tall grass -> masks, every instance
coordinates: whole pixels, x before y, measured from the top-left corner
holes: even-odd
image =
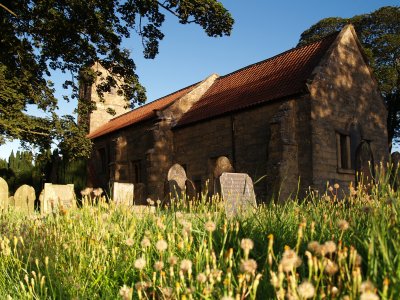
[[[365,189],[350,189],[350,194],[344,199],[337,198],[343,188],[336,185],[320,196],[311,193],[301,201],[287,201],[284,205],[264,204],[232,219],[226,219],[222,202],[217,199],[206,201],[206,195],[189,202],[173,201],[167,209],[154,202],[154,210],[129,208],[106,203],[103,198],[97,205],[88,205],[68,211],[61,209],[58,214],[25,216],[12,211],[3,212],[0,217],[0,295],[6,299],[223,299],[400,299],[400,195],[390,184],[391,177],[387,173],[381,173],[375,184]]]

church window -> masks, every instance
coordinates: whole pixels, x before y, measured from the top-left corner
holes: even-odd
[[[336,133],[337,155],[338,171],[345,170],[350,170],[354,169],[354,166],[352,166],[351,151],[351,142],[350,135],[348,135],[340,133]]]

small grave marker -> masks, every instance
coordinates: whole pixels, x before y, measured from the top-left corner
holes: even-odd
[[[3,209],[7,209],[8,205],[8,196],[9,198],[8,192],[9,194],[8,186],[7,182],[2,178],[0,176],[0,210]]]
[[[38,198],[42,200],[40,205],[41,209],[41,213],[50,213],[56,210],[61,206],[65,209],[69,209],[76,206],[76,198],[74,190],[74,184],[58,185],[60,184],[45,183],[42,197]]]
[[[14,195],[14,204],[15,210],[17,210],[29,214],[34,212],[34,204],[36,197],[34,188],[28,185],[23,185],[17,189]]]
[[[220,177],[221,193],[223,198],[225,202],[225,209],[227,217],[232,217],[242,212],[246,212],[257,206],[256,201],[253,184],[252,180],[248,174],[242,173],[223,173]]]
[[[134,185],[131,183],[124,183],[114,182],[113,185],[113,200],[114,200],[116,204],[123,204],[129,206],[133,206],[134,204]]]

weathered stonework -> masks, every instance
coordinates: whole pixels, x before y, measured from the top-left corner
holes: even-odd
[[[373,75],[367,64],[352,26],[348,26],[327,45],[315,66],[308,71],[311,76],[300,82],[301,88],[294,93],[264,101],[260,99],[252,104],[214,116],[201,118],[204,110],[199,110],[200,117],[191,123],[180,125],[179,121],[189,115],[198,103],[200,108],[205,95],[216,86],[213,95],[218,99],[219,110],[229,94],[240,95],[246,103],[246,97],[254,97],[258,89],[246,95],[246,85],[230,89],[230,85],[219,86],[220,79],[234,76],[241,85],[250,78],[237,79],[241,70],[220,78],[214,74],[203,81],[167,96],[156,106],[161,107],[145,118],[127,125],[118,125],[118,118],[110,120],[112,130],[93,138],[95,146],[90,166],[92,185],[106,187],[113,182],[129,182],[135,185],[135,203],[144,205],[147,197],[154,199],[165,197],[167,172],[172,165],[177,163],[183,166],[189,179],[194,183],[198,192],[208,186],[209,191],[215,191],[214,169],[218,157],[227,156],[236,172],[249,174],[253,180],[257,201],[267,201],[272,198],[279,201],[304,195],[310,189],[324,192],[327,184],[339,183],[345,190],[350,182],[355,183],[355,168],[365,169],[365,157],[373,157],[375,163],[387,161],[388,155],[386,120],[387,112]],[[249,76],[260,76],[259,80],[253,81],[253,87],[262,83],[268,85],[265,75],[260,72]],[[279,94],[279,82],[267,90]],[[219,91],[225,96],[218,98]],[[360,157],[360,144],[363,152]],[[146,111],[139,108],[138,113]],[[294,58],[292,64],[297,64]]]

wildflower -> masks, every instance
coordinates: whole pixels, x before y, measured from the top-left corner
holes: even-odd
[[[333,192],[333,187],[331,186],[329,186],[328,190],[331,192]]]
[[[242,239],[241,242],[241,248],[246,252],[254,248],[254,242],[250,239]]]
[[[332,295],[337,295],[339,293],[339,289],[335,286],[333,286],[331,290]]]
[[[148,199],[146,200],[149,205],[152,206],[156,203],[150,198],[146,198]]]
[[[168,247],[168,245],[166,241],[164,240],[159,240],[158,242],[157,240],[156,247],[159,252],[164,252]]]
[[[93,193],[95,197],[100,197],[102,195],[103,191],[103,189],[101,188],[97,188],[93,190]]]
[[[133,246],[134,242],[135,241],[131,238],[129,238],[125,240],[125,244],[130,247]]]
[[[216,224],[210,220],[211,221],[207,221],[205,224],[205,230],[209,232],[212,232],[216,230]]]
[[[334,186],[335,189],[339,189],[339,187],[340,187],[338,183],[335,183]]]
[[[315,293],[315,289],[313,285],[309,282],[307,281],[305,281],[299,285],[297,289],[299,296],[303,299],[308,299],[313,297]]]
[[[291,271],[301,265],[301,260],[296,253],[296,252],[290,249],[286,249],[284,253],[280,263],[281,264],[284,271],[287,272]]]
[[[346,231],[349,227],[349,223],[345,220],[339,220],[338,223],[338,228],[342,231]]]
[[[152,283],[151,285],[151,282],[147,282],[142,281],[135,283],[135,289],[137,290],[141,290],[145,289],[149,287],[151,287]]]
[[[327,241],[326,243],[325,241],[324,247],[324,251],[325,249],[326,253],[334,253],[336,251],[337,247],[335,243],[336,242],[331,241]]]
[[[168,260],[169,264],[172,266],[176,265],[178,261],[178,258],[175,256],[171,256]]]
[[[134,263],[134,267],[139,270],[141,270],[145,267],[146,263],[146,260],[143,258],[138,258]]]
[[[83,196],[87,196],[90,195],[90,194],[93,190],[93,188],[86,187],[85,189],[81,191],[81,195]]]
[[[247,260],[243,260],[241,263],[240,268],[241,272],[245,273],[249,273],[253,274],[255,273],[257,268],[257,264],[255,260],[253,259],[249,259]]]
[[[161,271],[163,269],[164,265],[165,264],[161,261],[158,261],[154,263],[154,269],[157,271]]]
[[[207,277],[204,273],[200,273],[196,276],[198,277],[196,278],[199,283],[205,283],[207,281]]]
[[[325,272],[329,275],[331,276],[335,274],[338,270],[339,269],[337,264],[329,259],[325,261]]]
[[[313,241],[308,244],[308,250],[309,250],[315,254],[320,252],[319,251],[321,246],[318,241]]]
[[[119,293],[123,300],[127,300],[131,299],[132,295],[132,288],[130,288],[124,284],[121,288],[119,292]]]
[[[192,269],[192,263],[189,259],[185,259],[181,261],[180,268],[183,272],[187,272],[190,273]]]
[[[145,248],[150,247],[151,243],[149,239],[150,238],[144,237],[141,242],[142,249],[143,248]]]

